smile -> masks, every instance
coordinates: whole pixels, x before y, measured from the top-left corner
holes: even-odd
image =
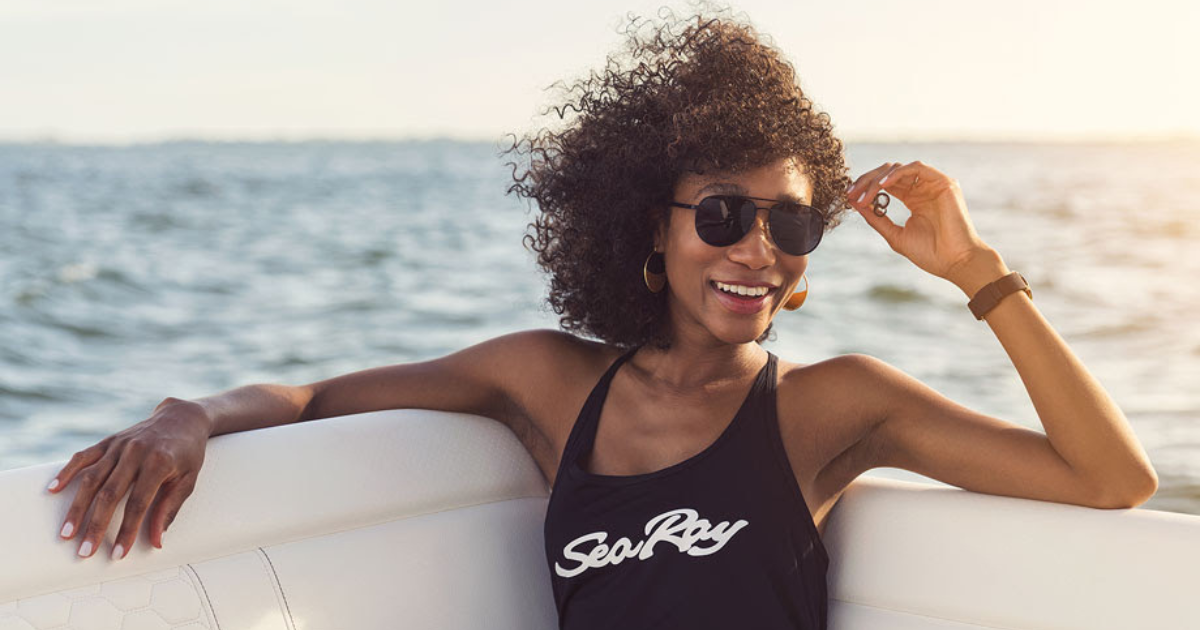
[[[729,310],[741,314],[752,314],[762,310],[775,290],[771,288],[761,295],[747,295],[735,294],[718,287],[716,281],[709,281],[709,287],[717,295],[717,299]],[[741,287],[741,290],[746,290],[749,294],[757,291],[748,287]],[[737,285],[721,285],[727,287],[736,287]],[[761,292],[763,288],[754,288]]]

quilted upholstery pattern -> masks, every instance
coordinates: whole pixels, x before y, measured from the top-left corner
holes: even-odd
[[[0,604],[0,630],[215,630],[211,612],[204,599],[202,589],[187,567],[174,567],[168,569],[13,601]]]

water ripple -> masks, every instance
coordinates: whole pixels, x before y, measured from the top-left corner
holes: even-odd
[[[362,368],[433,358],[512,330],[558,327],[558,318],[543,301],[547,280],[520,241],[537,208],[505,193],[512,174],[489,144],[433,142],[216,143],[182,142],[114,147],[0,144],[0,430],[0,467],[63,458],[95,439],[141,420],[164,396],[201,397],[253,382],[308,383]],[[905,144],[850,144],[847,154],[854,174],[888,161],[925,161],[960,180],[978,234],[1031,282],[1035,303],[1129,417],[1160,473],[1160,492],[1147,507],[1200,512],[1200,329],[1194,323],[1200,308],[1200,145]],[[1042,429],[1019,375],[987,326],[971,317],[961,292],[894,253],[860,218],[852,215],[810,256],[811,293],[802,310],[777,316],[772,351],[804,364],[853,351],[880,357],[970,408]],[[908,210],[894,202],[899,223]]]
[[[918,291],[907,287],[885,284],[873,285],[868,291],[867,295],[870,299],[884,303],[899,303],[922,302],[927,301],[927,298]]]

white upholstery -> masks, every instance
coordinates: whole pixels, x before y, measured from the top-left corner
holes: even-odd
[[[212,437],[197,487],[178,514],[159,551],[147,543],[144,528],[125,560],[111,561],[107,556],[120,523],[115,517],[100,550],[87,560],[75,556],[79,541],[63,542],[56,535],[74,494],[74,485],[58,495],[47,494],[44,486],[65,461],[0,472],[0,504],[6,507],[0,523],[0,603],[0,630],[53,627],[69,621],[67,628],[346,628],[552,628],[556,626],[541,533],[547,493],[544,477],[513,434],[503,425],[482,417],[423,410],[398,410],[335,418]],[[169,597],[143,602],[141,592],[160,591],[156,572],[165,571],[192,596],[182,597],[174,585]],[[204,616],[182,620],[198,601]]]
[[[197,488],[179,513],[161,551],[148,545],[144,531],[124,561],[106,557],[119,526],[123,502],[98,553],[88,560],[74,556],[79,541],[63,542],[56,536],[75,489],[51,496],[43,488],[65,461],[0,472],[0,630],[189,628],[277,630],[414,628],[547,630],[557,627],[541,535],[548,488],[533,461],[507,427],[482,417],[425,410],[396,410],[321,420],[213,437]],[[830,629],[913,630],[932,628],[1200,628],[1200,613],[1187,602],[1200,583],[1200,517],[1143,510],[1101,510],[971,493],[952,488],[862,476],[848,490],[831,516],[824,541],[830,552]]]
[[[969,492],[952,487],[861,477],[852,484],[834,508],[824,539],[830,554],[830,629],[891,630],[1003,628],[1012,629],[1200,629],[1200,610],[1193,603],[1200,586],[1200,516],[1139,509],[1106,510]]]

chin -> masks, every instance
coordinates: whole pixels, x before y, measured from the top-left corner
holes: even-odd
[[[757,321],[753,326],[748,322],[742,325],[721,326],[710,328],[714,336],[726,343],[730,344],[739,345],[754,342],[764,333],[767,327],[766,325],[757,325]]]

